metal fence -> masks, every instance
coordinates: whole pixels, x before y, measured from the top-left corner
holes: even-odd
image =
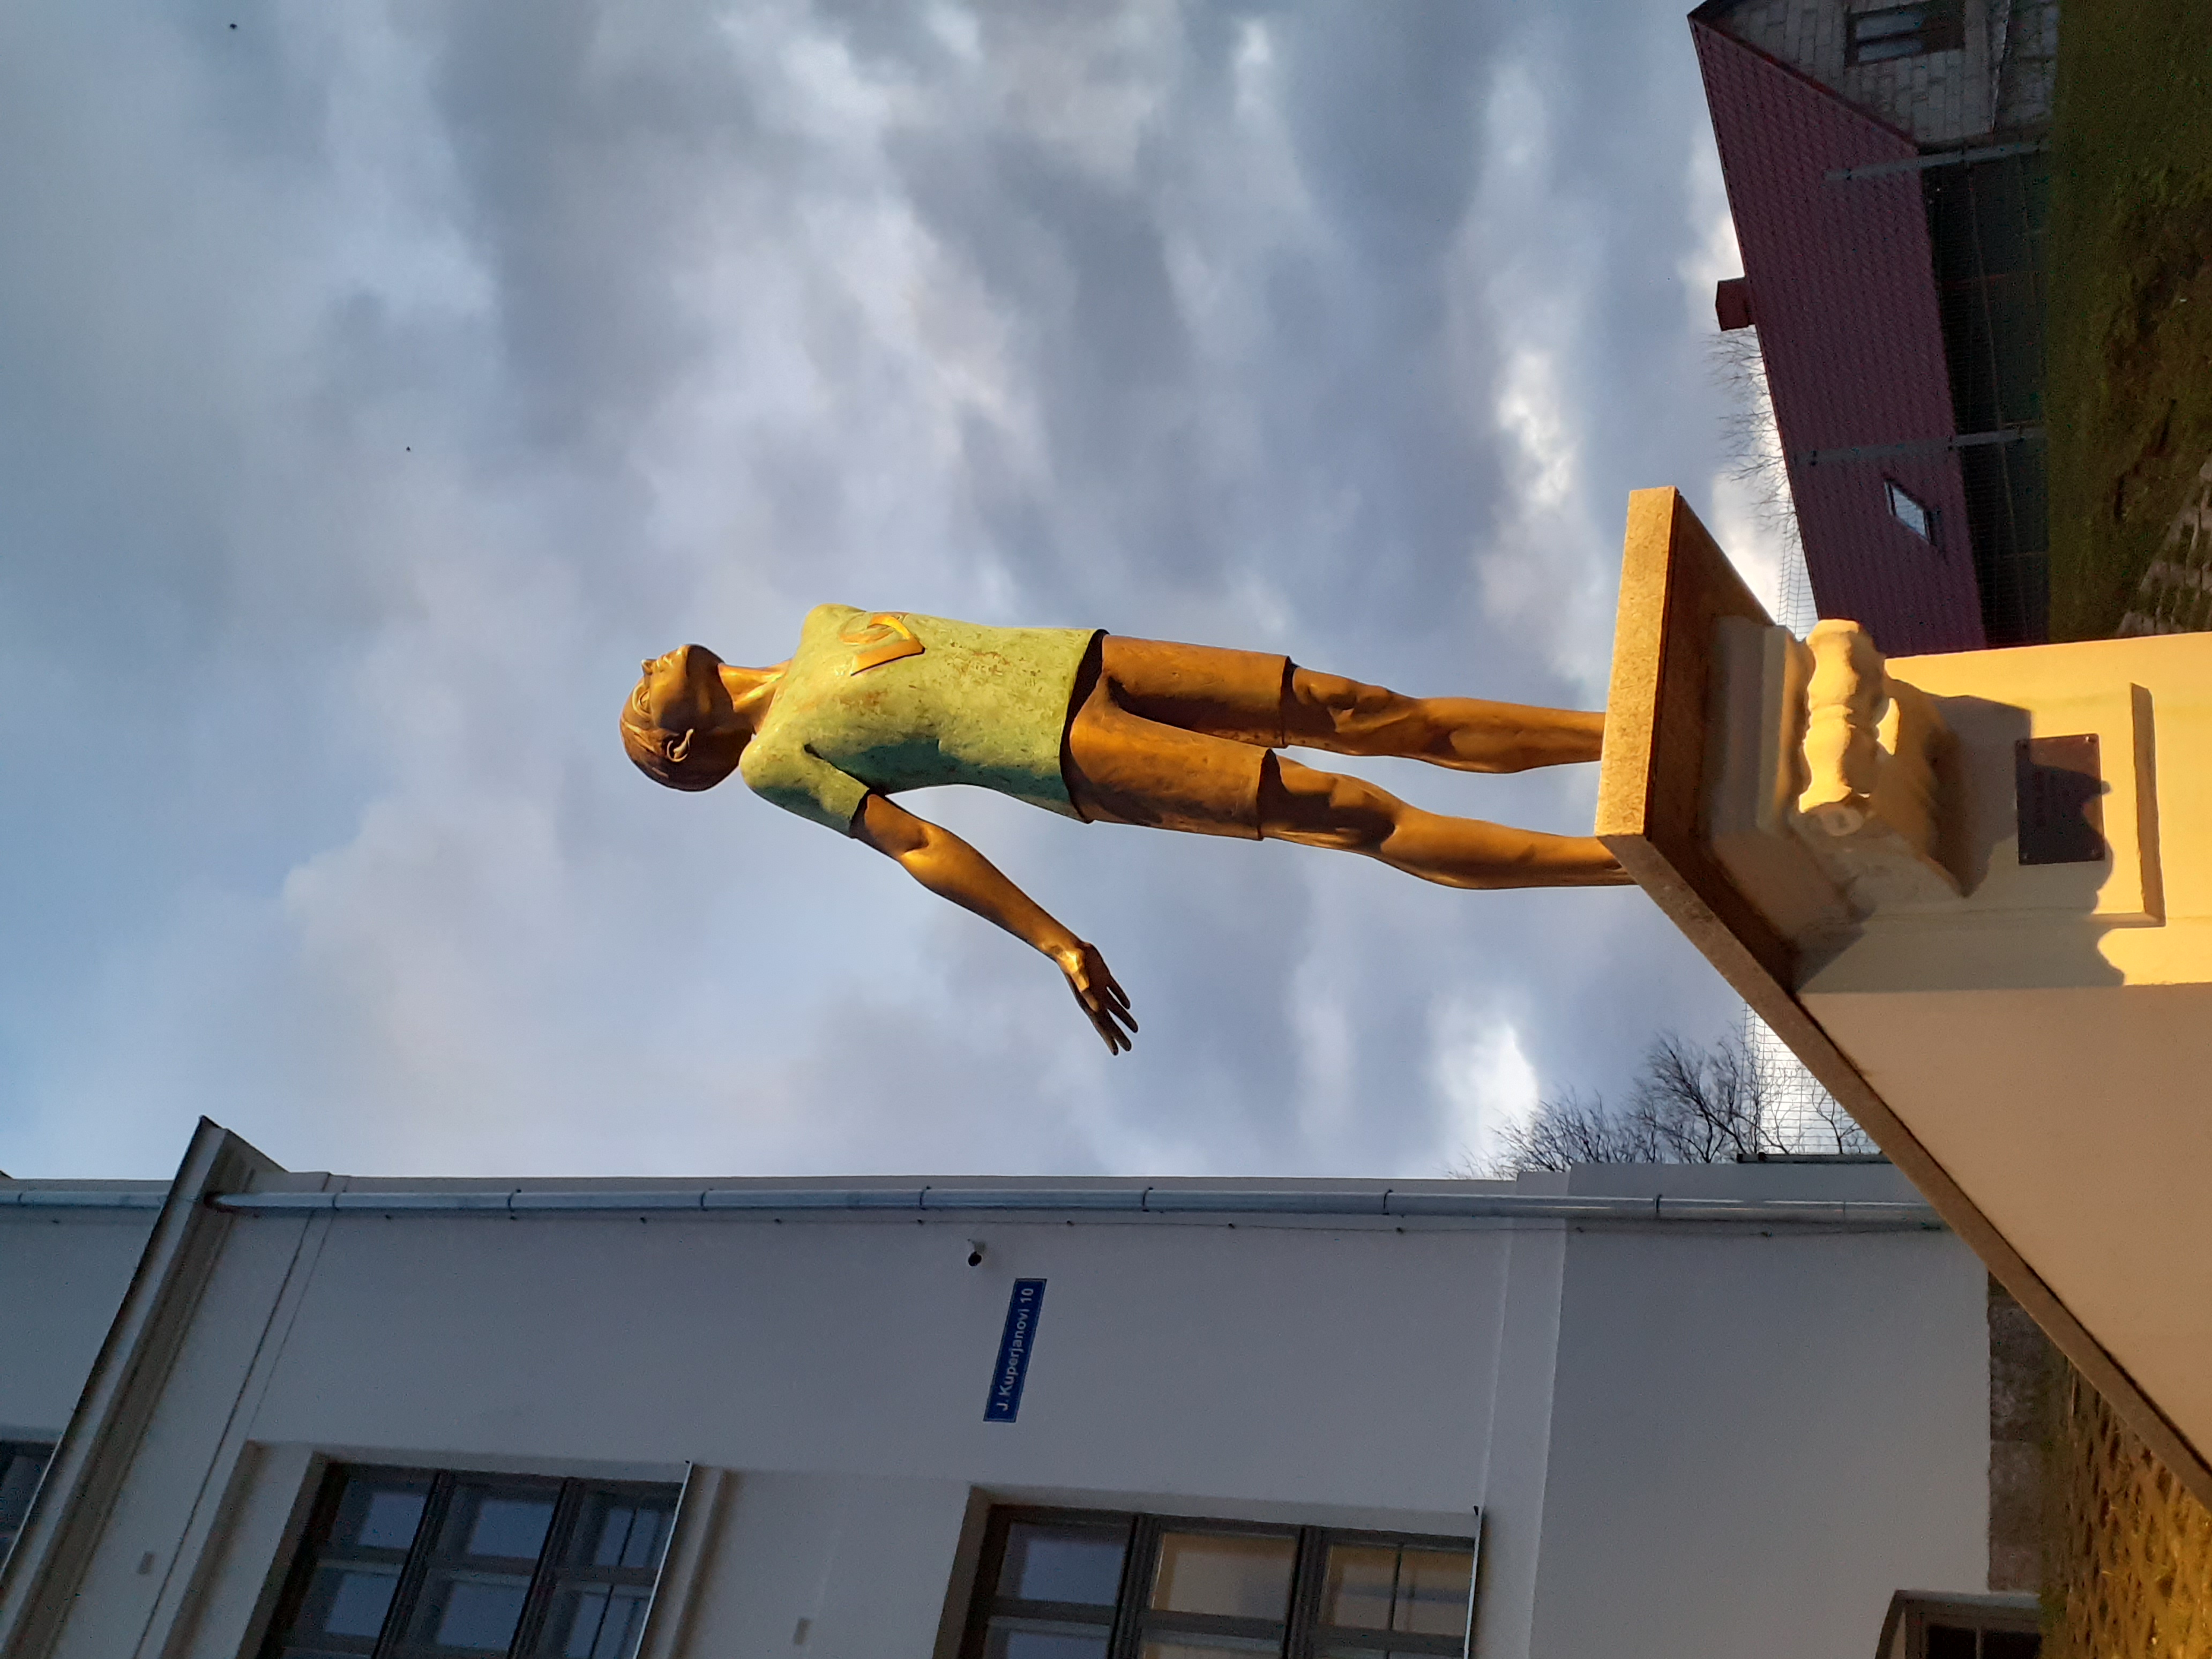
[[[1991,440],[1958,447],[1985,634],[1991,646],[2040,642],[2048,637],[2050,520],[2044,397],[2050,170],[2048,153],[2038,150],[1926,169],[1923,179],[1957,431]]]
[[[1765,1132],[1784,1152],[1799,1154],[1831,1154],[1853,1148],[1838,1144],[1838,1126],[1850,1127],[1852,1121],[1787,1046],[1747,1004],[1742,1012],[1743,1046],[1756,1074]]]

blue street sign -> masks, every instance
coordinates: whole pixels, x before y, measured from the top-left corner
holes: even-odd
[[[986,1422],[1011,1423],[1017,1419],[1046,1282],[1043,1279],[1024,1279],[1014,1281],[985,1413]]]

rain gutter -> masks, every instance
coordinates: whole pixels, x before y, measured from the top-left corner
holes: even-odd
[[[1942,1224],[1931,1206],[1917,1201],[1466,1193],[1367,1188],[1267,1189],[1245,1186],[1006,1187],[940,1186],[836,1188],[762,1185],[677,1188],[273,1191],[216,1194],[206,1201],[215,1209],[243,1217],[305,1216],[336,1212],[386,1216],[483,1214],[514,1217],[571,1214],[689,1215],[738,1219],[757,1216],[813,1214],[1093,1214],[1161,1218],[1199,1216],[1522,1221],[1644,1224],[1675,1223],[1802,1226],[1847,1231],[1942,1231]]]

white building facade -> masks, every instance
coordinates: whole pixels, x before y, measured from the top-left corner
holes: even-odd
[[[374,1659],[487,1653],[669,1659],[1200,1659],[1200,1656],[1479,1653],[1489,1659],[1867,1654],[1899,1588],[1982,1589],[1989,1561],[1990,1379],[1985,1274],[1886,1165],[1620,1168],[1498,1182],[379,1181],[287,1173],[212,1124],[201,1127],[175,1184],[0,1182],[0,1441],[52,1461],[0,1580],[3,1659]]]

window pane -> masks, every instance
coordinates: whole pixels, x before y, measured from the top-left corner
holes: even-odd
[[[482,1573],[448,1569],[433,1571],[424,1584],[415,1626],[415,1640],[439,1651],[459,1653],[505,1653],[514,1638],[531,1582],[526,1575]]]
[[[1852,31],[1854,40],[1862,42],[1917,33],[1923,27],[1925,9],[1917,5],[1893,10],[1861,15],[1853,19]]]
[[[4,1561],[27,1513],[52,1451],[51,1445],[0,1442],[0,1563]]]
[[[623,1486],[583,1489],[553,1574],[548,1615],[532,1642],[531,1659],[629,1659],[640,1644],[654,1577],[669,1536],[679,1491],[676,1487]]]
[[[1217,1637],[1175,1636],[1148,1640],[1142,1650],[1142,1659],[1213,1659],[1224,1655],[1248,1656],[1256,1654],[1281,1655],[1282,1641]]]
[[[329,1547],[348,1555],[359,1552],[378,1552],[397,1562],[413,1544],[430,1488],[429,1478],[357,1473],[348,1479],[330,1534]]]
[[[1983,1659],[2037,1659],[2039,1653],[2039,1634],[2029,1632],[1985,1630],[1983,1633]]]
[[[1468,1625],[1473,1570],[1472,1552],[1408,1549],[1402,1553],[1393,1628],[1401,1632],[1449,1636],[1463,1636]]]
[[[553,1496],[520,1498],[495,1496],[480,1487],[463,1486],[457,1489],[447,1534],[448,1540],[466,1540],[458,1553],[478,1559],[534,1561],[541,1551],[554,1510]]]
[[[1323,1625],[1346,1628],[1384,1630],[1390,1628],[1391,1607],[1397,1572],[1399,1551],[1390,1547],[1337,1545],[1329,1548],[1322,1616]]]
[[[1926,1659],[1975,1659],[1975,1632],[1971,1628],[1930,1623],[1926,1629]]]
[[[985,1659],[1106,1659],[1108,1632],[1105,1629],[1087,1630],[1077,1626],[1003,1619],[991,1622],[985,1647]]]
[[[673,1495],[604,1490],[586,1496],[567,1554],[571,1565],[609,1571],[650,1571],[658,1564],[673,1510]]]
[[[1162,1537],[1158,1568],[1150,1606],[1154,1609],[1281,1620],[1286,1614],[1296,1545],[1292,1538],[1195,1533],[1168,1533]]]
[[[324,1532],[307,1543],[311,1569],[300,1603],[281,1638],[283,1653],[305,1659],[329,1654],[368,1655],[387,1621],[404,1566],[420,1527],[434,1477],[428,1473],[366,1469],[337,1471],[342,1486]]]
[[[1111,1607],[1117,1599],[1127,1537],[1127,1528],[1090,1528],[1016,1522],[1009,1527],[998,1594],[1017,1599]]]
[[[1922,538],[1928,539],[1930,525],[1929,515],[1923,505],[1908,492],[1893,482],[1885,481],[1885,487],[1890,508],[1894,517]]]
[[[563,1659],[631,1659],[640,1638],[651,1592],[641,1587],[613,1587],[571,1591],[556,1601],[550,1622],[555,1644],[551,1650]]]
[[[339,1536],[362,1547],[404,1551],[411,1546],[425,1504],[425,1494],[420,1491],[369,1490],[365,1494],[365,1501],[349,1537],[342,1532]]]
[[[318,1571],[300,1623],[301,1632],[374,1639],[379,1634],[398,1579],[398,1568],[352,1567],[325,1567]]]

